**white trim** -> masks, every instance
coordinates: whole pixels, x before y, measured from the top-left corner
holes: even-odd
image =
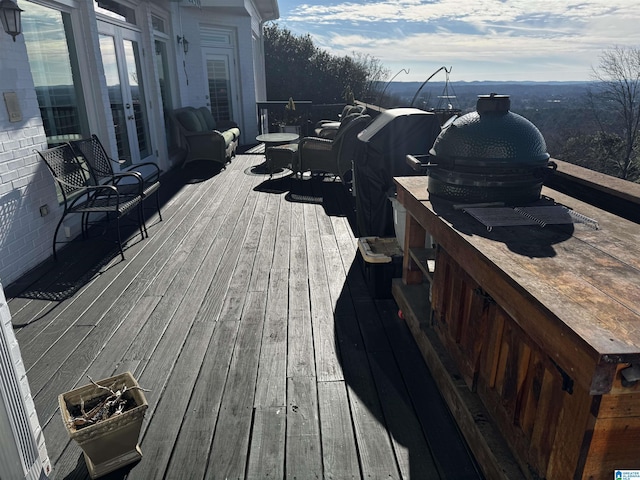
[[[30,2],[38,5],[65,11],[68,13],[71,9],[75,9],[79,8],[78,1],[76,0],[27,0]]]
[[[90,0],[96,19],[135,30],[141,30],[141,23],[142,19],[139,14],[140,12],[139,3],[132,2],[124,0],[114,0],[115,2],[133,10],[135,13],[136,24],[132,24],[96,10],[95,7],[96,0]]]
[[[175,109],[179,102],[179,97],[177,65],[174,47],[175,43],[173,31],[170,11],[151,4],[149,11],[150,15],[155,16],[163,20],[166,32],[160,32],[152,29],[151,36],[151,40],[154,49],[156,41],[162,42],[166,45],[167,61],[167,74],[169,77],[169,87],[167,94],[171,100],[172,109]],[[163,140],[166,135],[166,129],[161,92],[158,83],[159,75],[155,59],[155,50],[154,52],[152,67],[154,85],[149,94],[153,95],[154,103],[158,108],[154,109],[150,112],[154,117],[153,125],[157,126],[153,130],[154,141],[158,162],[164,170],[171,167],[170,163],[171,161],[168,149],[168,142]]]

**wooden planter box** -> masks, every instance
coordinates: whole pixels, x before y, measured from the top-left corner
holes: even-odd
[[[78,429],[71,422],[72,416],[70,411],[84,399],[85,404],[97,397],[104,395],[105,391],[91,384],[76,389],[62,394],[58,398],[62,419],[69,436],[79,444],[83,451],[88,470],[92,478],[96,478],[118,469],[141,459],[142,453],[138,444],[138,440],[143,420],[148,405],[142,389],[133,389],[124,394],[135,401],[135,406],[121,414],[95,424]],[[98,381],[97,384],[108,387],[115,391],[125,386],[129,388],[138,386],[137,382],[130,372],[125,373]]]

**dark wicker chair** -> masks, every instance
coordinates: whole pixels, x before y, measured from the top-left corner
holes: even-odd
[[[351,171],[353,157],[358,144],[357,135],[370,123],[371,119],[369,115],[351,114],[349,118],[344,120],[335,137],[331,139],[312,137],[307,137],[300,140],[298,147],[297,170],[301,173],[307,171],[321,171],[340,176],[346,182],[347,173]]]
[[[120,173],[113,172],[113,164],[122,165],[124,161],[111,158],[97,136],[94,134],[89,138],[70,142],[72,148],[87,161],[92,168],[99,184],[112,184],[116,186],[120,195],[126,198],[138,196],[139,181],[143,181],[142,202],[155,194],[156,209],[161,222],[162,220],[159,197],[160,177],[161,171],[155,162],[146,162],[133,165],[126,168]],[[143,214],[143,228],[146,236],[148,234]],[[140,180],[130,179],[131,174],[138,176]]]
[[[70,214],[77,213],[82,215],[81,225],[83,238],[87,238],[89,227],[95,223],[90,221],[90,214],[103,214],[108,220],[110,216],[115,216],[117,232],[117,242],[122,259],[125,259],[120,229],[120,219],[136,209],[137,223],[140,235],[144,238],[141,204],[143,187],[138,175],[133,174],[129,176],[137,181],[137,194],[131,193],[125,196],[120,194],[117,187],[120,177],[116,176],[113,184],[99,184],[93,170],[82,157],[77,154],[70,144],[66,143],[59,146],[42,151],[37,152],[47,166],[58,186],[64,210],[55,230],[53,240],[53,257],[57,260],[56,243],[68,243],[68,241],[57,241],[58,232],[65,218]]]
[[[366,107],[359,105],[346,105],[339,116],[338,120],[321,120],[315,124],[315,136],[317,137],[334,139],[339,128],[343,120],[354,114],[366,115]]]
[[[355,155],[358,144],[357,136],[371,121],[370,115],[354,114],[349,115],[344,119],[334,139],[315,137],[304,137],[296,144],[289,144],[268,148],[266,154],[268,171],[272,174],[280,167],[290,168],[297,174],[301,174],[307,171],[329,173],[340,177],[343,183],[350,183],[350,174],[352,170],[352,161]]]

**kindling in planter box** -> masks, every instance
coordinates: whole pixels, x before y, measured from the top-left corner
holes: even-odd
[[[70,437],[77,442],[82,449],[91,478],[97,478],[141,459],[142,453],[138,444],[138,440],[144,416],[148,405],[143,390],[129,371],[119,375],[88,384],[72,391],[61,394],[58,398],[63,421]]]

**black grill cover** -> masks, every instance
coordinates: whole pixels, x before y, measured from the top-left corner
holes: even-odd
[[[416,174],[406,163],[406,154],[420,155],[427,154],[441,130],[439,119],[435,114],[414,108],[398,108],[387,110],[379,114],[358,136],[361,145],[354,159],[353,172],[356,203],[358,237],[377,236],[394,236],[393,211],[388,197],[395,194],[395,185],[392,177]]]

